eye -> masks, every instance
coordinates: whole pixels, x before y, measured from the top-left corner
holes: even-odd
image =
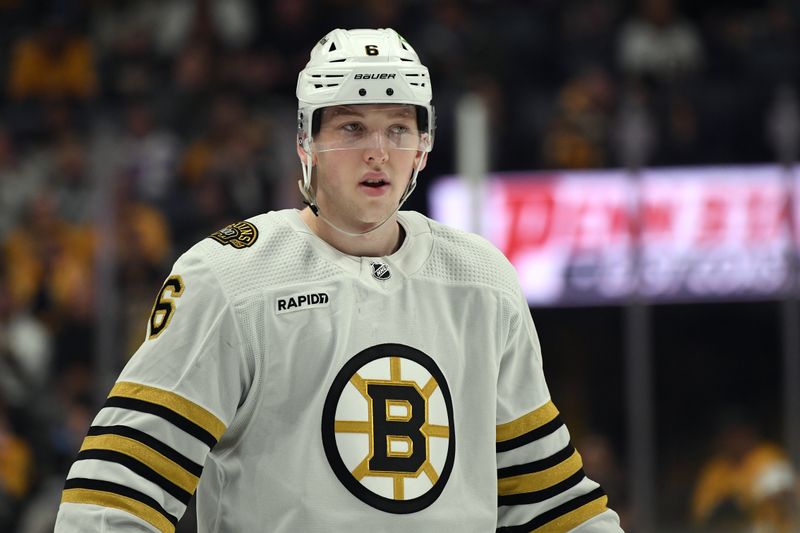
[[[390,134],[395,135],[401,135],[407,133],[409,133],[410,129],[410,128],[404,125],[397,124],[390,127],[389,130]]]
[[[364,127],[360,123],[356,122],[349,122],[341,125],[338,127],[348,133],[358,133],[362,131]]]

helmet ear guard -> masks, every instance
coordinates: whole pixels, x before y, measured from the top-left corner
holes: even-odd
[[[306,203],[310,205],[316,214],[318,210],[311,184],[312,155],[314,130],[319,128],[319,110],[329,106],[363,104],[383,104],[414,105],[417,110],[417,122],[420,132],[426,135],[420,151],[429,152],[433,147],[435,119],[429,73],[409,43],[392,29],[357,29],[351,30],[335,29],[322,38],[312,49],[309,61],[298,77],[296,92],[298,100],[297,129],[297,144],[309,156],[303,164],[303,179],[299,186]],[[414,188],[422,159],[411,177],[408,187],[401,200],[401,205]]]

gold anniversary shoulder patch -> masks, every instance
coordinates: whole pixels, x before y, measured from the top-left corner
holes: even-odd
[[[212,234],[210,237],[223,245],[230,245],[238,249],[246,248],[252,246],[256,241],[258,237],[258,230],[252,223],[245,221],[241,221],[229,225],[222,229]]]

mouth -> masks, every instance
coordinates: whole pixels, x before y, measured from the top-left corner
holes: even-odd
[[[374,188],[378,188],[388,184],[389,183],[382,179],[372,179],[368,180],[361,181],[361,185],[368,187]]]
[[[384,173],[380,172],[370,172],[365,175],[359,183],[360,186],[364,188],[369,192],[373,193],[379,193],[388,189],[390,184]]]

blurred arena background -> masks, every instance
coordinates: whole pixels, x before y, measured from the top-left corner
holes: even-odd
[[[0,0],[0,467],[0,531],[50,532],[66,471],[117,372],[141,342],[154,297],[175,258],[196,241],[227,224],[272,209],[300,205],[295,183],[300,173],[294,147],[296,78],[314,42],[333,27],[394,27],[410,41],[431,71],[438,122],[435,150],[408,207],[432,214],[440,177],[461,173],[465,136],[464,97],[484,110],[485,171],[499,179],[511,173],[534,189],[572,171],[580,182],[583,171],[617,172],[626,183],[646,184],[649,169],[690,168],[702,188],[703,168],[722,168],[715,179],[747,169],[768,168],[764,188],[776,187],[784,272],[778,288],[658,299],[634,288],[615,298],[555,298],[539,306],[531,299],[554,399],[569,423],[589,474],[603,484],[627,531],[756,531],[800,531],[796,520],[797,482],[786,458],[798,459],[800,356],[794,217],[795,162],[800,144],[800,5],[797,1],[559,0],[358,0],[74,0],[48,1]],[[650,234],[632,216],[623,255],[633,257],[622,275],[635,278]],[[462,193],[454,216],[492,225],[493,214]],[[744,246],[728,267],[751,260]],[[194,531],[189,512],[178,531]]]

